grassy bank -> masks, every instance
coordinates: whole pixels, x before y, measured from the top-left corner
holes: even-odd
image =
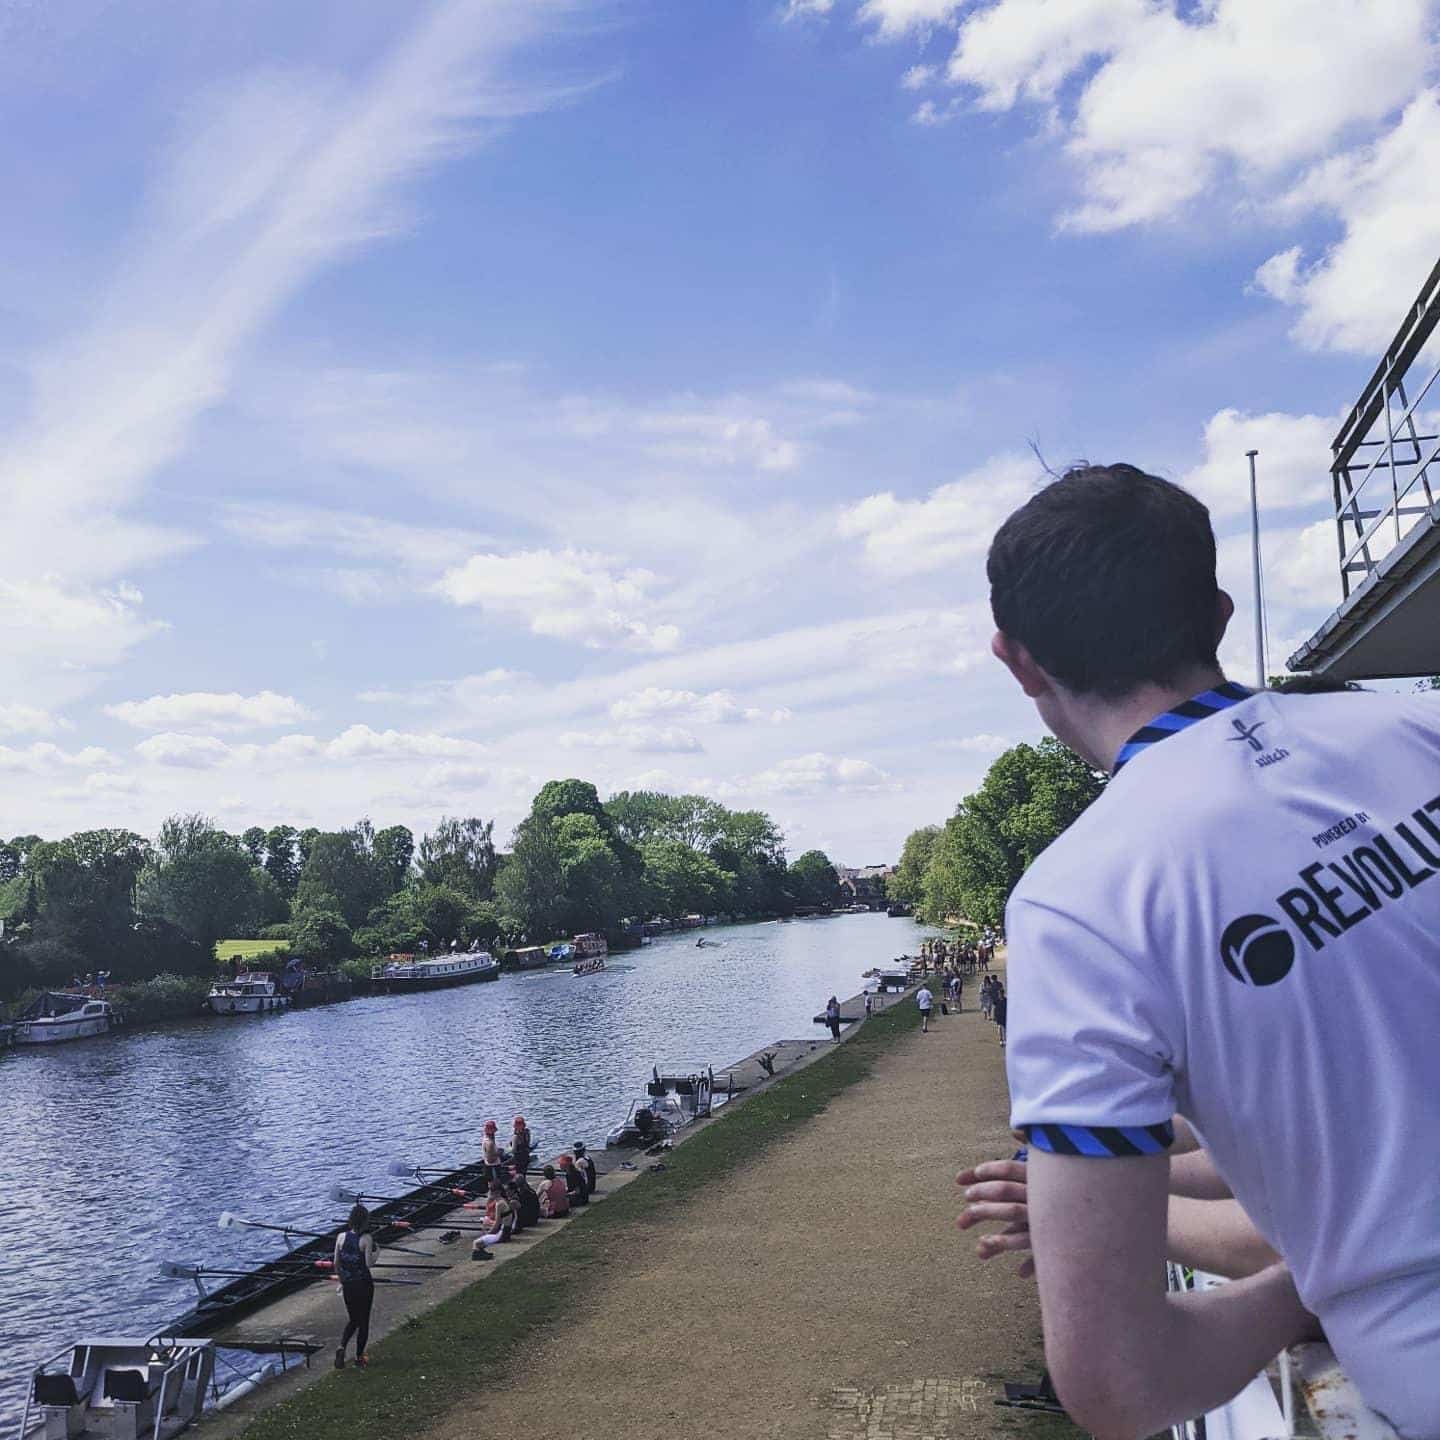
[[[243,1433],[249,1440],[402,1440],[457,1405],[474,1404],[479,1434],[483,1426],[484,1395],[535,1333],[562,1322],[584,1298],[589,1283],[611,1266],[633,1265],[647,1225],[684,1203],[721,1198],[717,1187],[730,1172],[811,1121],[840,1093],[869,1074],[878,1054],[919,1022],[914,1005],[899,1004],[871,1019],[852,1037],[814,1063],[737,1105],[668,1156],[666,1172],[644,1175],[519,1258],[398,1329],[370,1348],[376,1366],[366,1374],[332,1373],[258,1417]]]
[[[236,958],[252,962],[259,959],[272,959],[278,962],[286,959],[290,950],[290,942],[285,940],[232,939],[217,942],[216,957],[223,965]]]

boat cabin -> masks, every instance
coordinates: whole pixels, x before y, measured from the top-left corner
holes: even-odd
[[[656,1067],[646,1087],[646,1095],[632,1104],[625,1120],[611,1130],[606,1141],[607,1148],[643,1146],[668,1137],[678,1130],[711,1114],[713,1091],[713,1072],[707,1068],[704,1072],[662,1074]]]

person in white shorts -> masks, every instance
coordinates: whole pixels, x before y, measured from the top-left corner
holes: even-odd
[[[1058,738],[1110,777],[1103,795],[1026,871],[1007,908],[1011,1121],[1029,1140],[1028,1201],[1050,1371],[1071,1418],[1106,1440],[1146,1436],[1224,1404],[1287,1345],[1323,1331],[1368,1403],[1409,1440],[1440,1438],[1440,730],[1438,700],[1417,695],[1253,693],[1223,677],[1215,653],[1234,607],[1215,581],[1215,543],[1205,507],[1181,489],[1127,465],[1076,469],[1040,491],[997,532],[988,560],[997,654]],[[1282,1262],[1205,1294],[1166,1295],[1162,1281],[1170,1145],[1177,1111],[1190,1120],[1223,1189],[1232,1193]]]

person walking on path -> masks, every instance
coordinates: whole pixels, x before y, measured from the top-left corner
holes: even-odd
[[[1003,1049],[1006,1043],[1007,999],[1006,992],[1002,983],[997,982],[992,1002],[992,1007],[994,1020],[1000,1032],[1000,1044]]]
[[[832,1034],[834,1041],[838,1042],[840,1038],[841,1015],[839,1002],[836,996],[832,995],[827,1002],[826,1011],[826,1022]]]
[[[351,1210],[345,1230],[337,1237],[334,1252],[334,1272],[339,1279],[348,1319],[335,1358],[335,1368],[344,1369],[346,1349],[353,1335],[355,1339],[355,1363],[362,1369],[369,1365],[367,1353],[370,1321],[374,1298],[374,1282],[371,1270],[374,1254],[374,1242],[369,1232],[369,1211],[358,1203]]]
[[[934,997],[928,986],[922,985],[916,996],[917,1005],[919,1009],[922,1021],[922,1033],[928,1033],[928,1026],[934,1001]]]

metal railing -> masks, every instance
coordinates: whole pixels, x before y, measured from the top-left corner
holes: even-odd
[[[1431,468],[1440,462],[1440,435],[1422,433],[1427,417],[1423,407],[1440,377],[1440,366],[1425,348],[1440,321],[1440,267],[1437,263],[1332,444],[1332,480],[1342,587],[1345,598],[1372,573],[1383,558],[1435,504]],[[1419,380],[1411,378],[1418,365]]]

